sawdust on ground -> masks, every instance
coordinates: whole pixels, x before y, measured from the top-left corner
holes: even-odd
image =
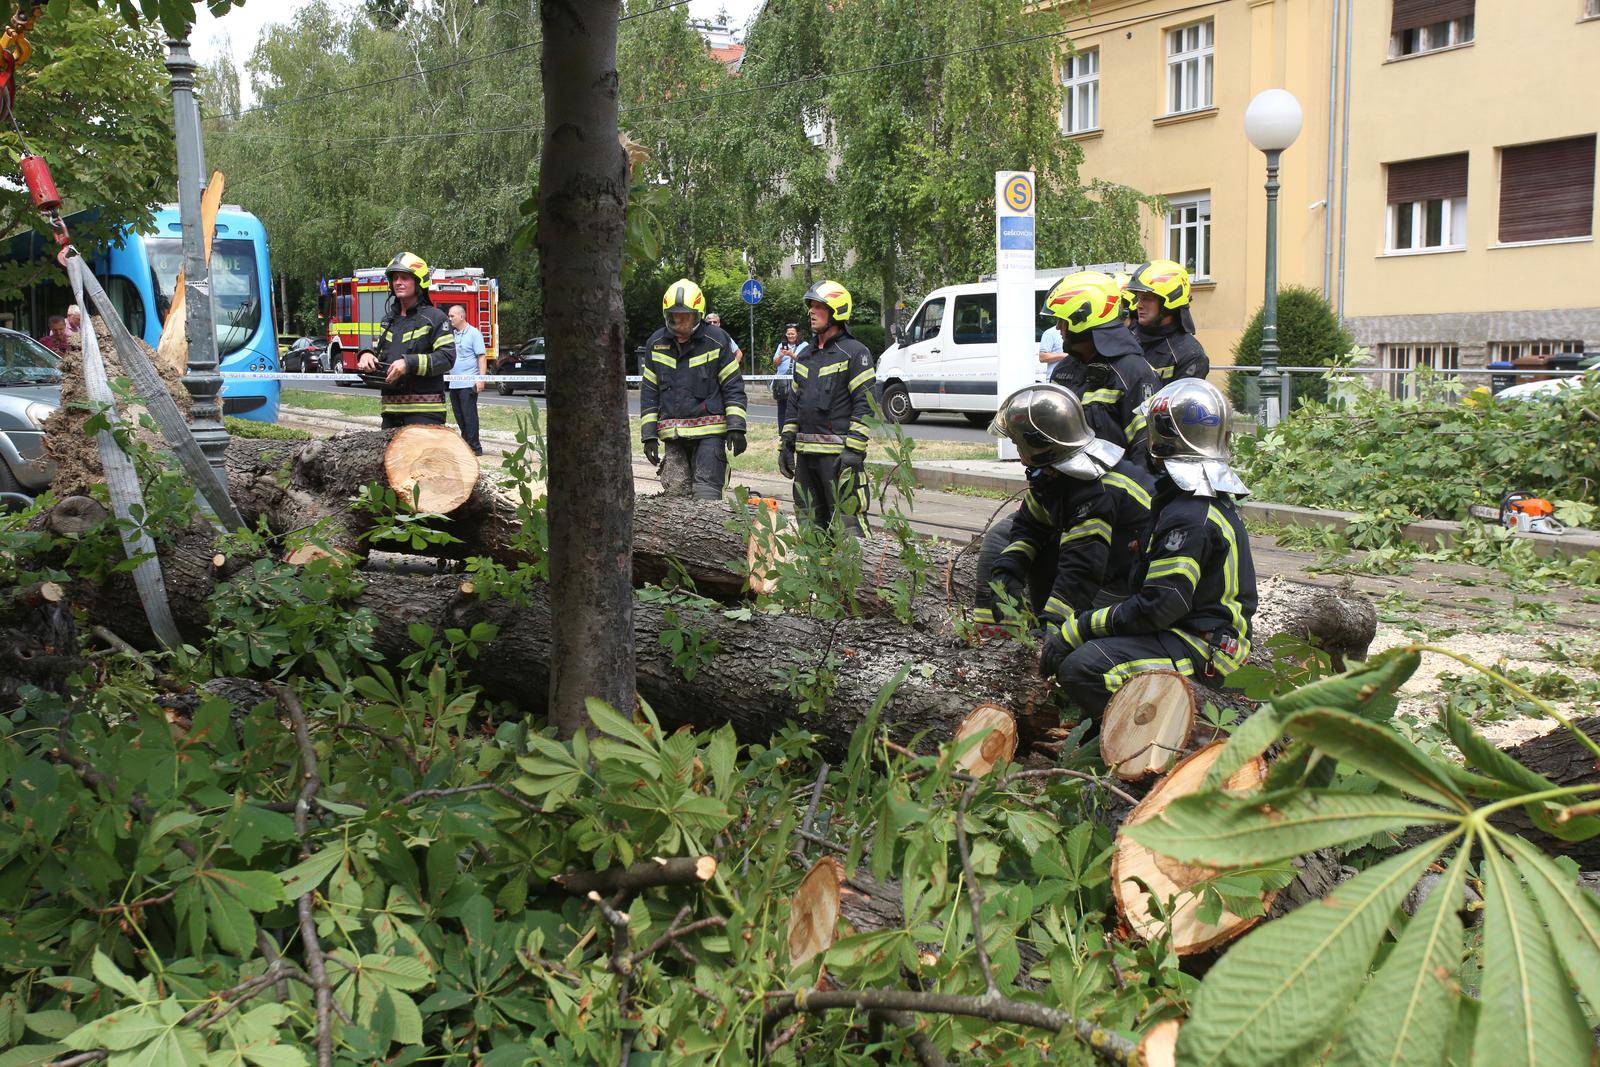
[[[62,373],[61,406],[44,423],[46,451],[57,466],[52,488],[58,498],[87,492],[105,481],[96,441],[85,429],[91,414],[84,378],[80,337],[75,335],[59,361]],[[182,371],[158,360],[150,346],[135,338],[160,374],[181,411],[187,416],[192,402],[181,381]],[[96,316],[92,319],[109,379],[114,383],[120,377],[125,377],[119,353],[102,318]],[[158,434],[140,429],[136,431],[141,439],[164,449]],[[141,406],[132,404],[123,414],[125,420],[136,425]]]

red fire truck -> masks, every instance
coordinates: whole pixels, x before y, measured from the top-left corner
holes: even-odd
[[[354,276],[329,281],[324,313],[329,317],[328,364],[331,369],[354,373],[361,352],[373,348],[390,294],[383,268],[357,269]],[[483,336],[490,368],[495,365],[498,345],[498,281],[494,278],[485,278],[482,268],[434,269],[427,294],[432,303],[444,310],[458,304],[465,308],[468,323],[478,328]]]

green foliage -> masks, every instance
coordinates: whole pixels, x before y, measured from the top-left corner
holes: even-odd
[[[1316,290],[1291,285],[1278,291],[1277,336],[1280,349],[1279,366],[1330,367],[1335,365],[1356,345],[1353,336],[1342,327],[1335,312]],[[1234,364],[1240,366],[1259,366],[1265,309],[1259,307],[1234,346],[1232,354]],[[1292,375],[1292,402],[1297,406],[1309,400],[1325,401],[1328,391],[1327,381],[1308,375]],[[1235,409],[1253,410],[1252,398],[1257,396],[1256,375],[1230,374],[1229,391]]]
[[[314,436],[306,430],[283,425],[233,417],[224,417],[225,426],[231,437],[247,439],[288,440],[296,441],[309,440]]]
[[[1265,794],[1242,797],[1205,791],[1180,798],[1157,817],[1129,831],[1136,840],[1177,861],[1229,868],[1284,861],[1305,852],[1421,826],[1439,834],[1363,872],[1322,901],[1258,928],[1229,951],[1201,985],[1179,1039],[1179,1062],[1214,1064],[1299,1063],[1331,1047],[1338,1063],[1442,1063],[1453,1034],[1479,1007],[1467,991],[1477,988],[1483,1011],[1498,1022],[1465,1035],[1475,1062],[1566,1063],[1592,1056],[1592,1038],[1577,993],[1592,998],[1600,941],[1598,914],[1572,876],[1525,840],[1490,823],[1490,815],[1520,807],[1541,827],[1563,825],[1596,786],[1559,787],[1502,755],[1446,706],[1441,721],[1476,773],[1423,754],[1386,724],[1386,703],[1371,703],[1371,694],[1392,691],[1417,667],[1417,651],[1408,649],[1279,699],[1234,735],[1212,772],[1214,780],[1284,735],[1342,770],[1342,781],[1311,769],[1284,776],[1275,768]],[[1473,859],[1485,890],[1481,947],[1468,940],[1458,912]],[[1399,905],[1424,871],[1448,850],[1446,874],[1408,922],[1398,920]],[[1583,837],[1600,833],[1600,820],[1580,815]],[[1356,788],[1356,780],[1381,783],[1376,791]],[[1394,947],[1383,950],[1399,922]]]
[[[175,177],[170,103],[160,35],[151,28],[126,26],[115,12],[98,10],[91,4],[52,4],[28,38],[35,48],[32,57],[17,70],[15,118],[26,141],[7,122],[0,130],[0,147],[9,160],[30,151],[47,158],[66,212],[93,211],[72,219],[73,241],[87,253],[103,247],[122,226],[148,226],[155,206],[170,198]],[[8,264],[0,274],[0,295],[37,282],[55,286],[56,297],[40,313],[61,311],[73,301],[51,254],[41,253],[34,261]],[[0,235],[31,229],[40,248],[55,250],[46,224],[19,181],[0,189]],[[147,16],[162,8],[189,8],[180,0],[148,0]],[[19,325],[42,334],[44,321]]]

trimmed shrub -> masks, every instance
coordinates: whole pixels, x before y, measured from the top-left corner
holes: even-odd
[[[1354,338],[1339,322],[1333,310],[1317,291],[1301,287],[1286,287],[1278,291],[1278,340],[1281,352],[1279,360],[1281,366],[1331,366],[1354,345]],[[1263,324],[1263,310],[1258,308],[1246,329],[1235,344],[1232,355],[1235,365],[1258,366]],[[1229,393],[1235,407],[1241,410],[1253,410],[1257,394],[1255,374],[1230,374]],[[1291,375],[1292,405],[1297,406],[1309,399],[1326,400],[1327,383],[1312,375]]]

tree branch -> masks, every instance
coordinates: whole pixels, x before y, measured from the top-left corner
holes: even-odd
[[[894,1026],[907,1032],[907,1038],[919,1063],[924,1067],[949,1067],[949,1062],[923,1030],[919,1020],[913,1015],[899,1011],[887,1009],[873,1011],[874,1016],[880,1016]]]
[[[983,893],[972,864],[968,840],[964,825],[964,821],[969,803],[981,785],[981,780],[973,780],[964,790],[959,801],[956,817],[957,845],[966,880],[972,918],[973,933],[978,964],[986,984],[986,999],[999,998],[1001,994],[993,973],[986,946],[981,913]]]
[[[1029,1026],[1055,1033],[1068,1029],[1102,1061],[1114,1067],[1139,1067],[1135,1043],[1115,1032],[1051,1007],[999,997],[930,993],[893,989],[801,991],[782,994],[765,1012],[756,1037],[796,1012],[813,1013],[844,1008],[872,1011],[894,1011],[955,1015]]]
[[[317,934],[314,913],[314,889],[302,895],[297,902],[297,915],[315,995],[318,1067],[332,1067],[332,991],[326,970],[324,954]],[[300,841],[300,855],[302,860],[310,856],[307,828],[310,807],[321,784],[315,748],[311,740],[303,708],[296,694],[288,687],[272,686],[273,693],[290,717],[300,754],[302,786],[294,812],[295,829]]]
[[[717,869],[717,861],[713,856],[706,855],[696,857],[656,858],[623,868],[611,868],[601,871],[573,871],[555,876],[550,881],[571,894],[586,896],[592,893],[634,893],[647,888],[663,886],[694,886],[710,881]]]
[[[678,925],[688,914],[690,907],[686,904],[674,919],[665,932],[647,947],[632,954],[628,959],[630,969],[667,945],[705,929],[726,928],[726,919],[720,916],[708,917],[682,926]]]
[[[631,1057],[632,1046],[638,1031],[627,1026],[633,973],[629,954],[629,915],[608,904],[598,892],[590,890],[586,895],[598,908],[613,930],[613,951],[607,967],[618,976],[618,1003],[620,1019],[620,1040],[619,1067],[627,1067]]]

